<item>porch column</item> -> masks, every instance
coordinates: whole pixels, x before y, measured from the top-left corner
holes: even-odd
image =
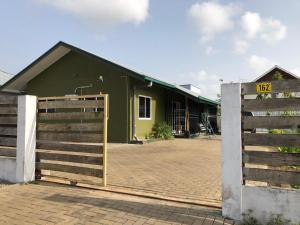
[[[185,110],[186,114],[185,112],[186,116],[185,114],[186,120],[186,131],[188,131],[189,133],[190,129],[190,124],[189,117],[190,119],[189,112],[188,101],[188,97],[185,97]]]

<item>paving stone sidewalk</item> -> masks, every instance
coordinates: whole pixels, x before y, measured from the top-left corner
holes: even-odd
[[[141,145],[109,145],[108,160],[108,185],[118,187],[162,195],[165,196],[199,201],[216,202],[220,205],[221,195],[221,140],[218,137],[214,138],[177,139],[169,141],[162,141]]]
[[[211,208],[189,205],[136,197],[74,187],[53,184],[42,182],[37,184],[19,185],[14,185],[7,188],[0,189],[0,224],[15,224],[19,225],[34,224],[44,225],[61,224],[128,224],[145,225],[156,224],[178,224],[211,225],[233,224],[233,222],[222,218],[220,210]]]

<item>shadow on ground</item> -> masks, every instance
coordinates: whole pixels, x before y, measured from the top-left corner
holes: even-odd
[[[82,204],[93,207],[98,207],[102,209],[113,210],[119,211],[139,216],[162,220],[168,222],[175,222],[182,221],[183,223],[187,223],[187,221],[198,221],[211,220],[211,224],[223,224],[223,218],[221,218],[221,212],[217,209],[200,207],[192,208],[159,204],[155,204],[138,202],[126,200],[119,200],[111,198],[91,197],[83,197],[61,194],[55,194],[43,199],[45,200],[57,202],[67,204],[65,203],[74,204]]]

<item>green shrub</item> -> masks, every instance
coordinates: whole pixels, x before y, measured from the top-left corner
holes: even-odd
[[[161,123],[157,123],[153,126],[151,136],[155,138],[164,139],[164,140],[171,139],[173,138],[172,129],[167,123],[163,122]]]
[[[243,214],[243,221],[238,225],[300,225],[300,224],[291,224],[291,222],[283,217],[282,215],[273,215],[266,224],[263,224],[259,222],[258,221],[252,214],[254,212],[251,210],[249,210],[248,213]]]

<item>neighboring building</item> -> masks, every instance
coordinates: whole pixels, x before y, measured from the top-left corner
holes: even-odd
[[[191,91],[200,95],[201,93],[200,89],[197,87],[191,84],[186,84],[182,85],[179,85]]]
[[[271,81],[275,80],[274,77],[275,73],[278,72],[281,74],[283,79],[286,80],[296,79],[300,79],[300,77],[276,65],[275,66],[257,78],[252,82],[258,82]]]
[[[7,82],[9,80],[13,77],[13,75],[1,70],[0,71],[0,86]]]
[[[276,65],[275,66],[262,75],[255,79],[253,82],[264,82],[273,81],[275,80],[274,75],[279,72],[284,80],[295,80],[300,79],[298,76]],[[272,112],[253,112],[251,113],[255,116],[266,116],[267,114],[271,116],[278,116],[282,115],[282,112],[278,111],[274,111]],[[279,97],[283,97],[283,94],[281,93],[279,94],[269,95],[269,97],[273,97],[274,98]],[[247,98],[245,99],[256,99],[257,97],[257,95],[250,95],[245,97]],[[300,93],[293,93],[295,97],[300,97]],[[298,116],[300,116],[300,112],[298,111],[293,112]],[[260,131],[268,131],[265,129],[260,129]]]
[[[109,115],[108,136],[109,142],[128,142],[143,139],[152,131],[152,128],[155,123],[166,122],[172,126],[174,134],[181,135],[188,133],[195,133],[199,131],[199,124],[203,115],[216,114],[218,102],[202,97],[198,94],[183,87],[171,84],[134,71],[102,58],[63,42],[60,42],[1,87],[1,91],[16,92],[20,92],[40,96],[61,96],[73,94],[78,94],[82,95],[91,94],[105,93],[109,94]]]

